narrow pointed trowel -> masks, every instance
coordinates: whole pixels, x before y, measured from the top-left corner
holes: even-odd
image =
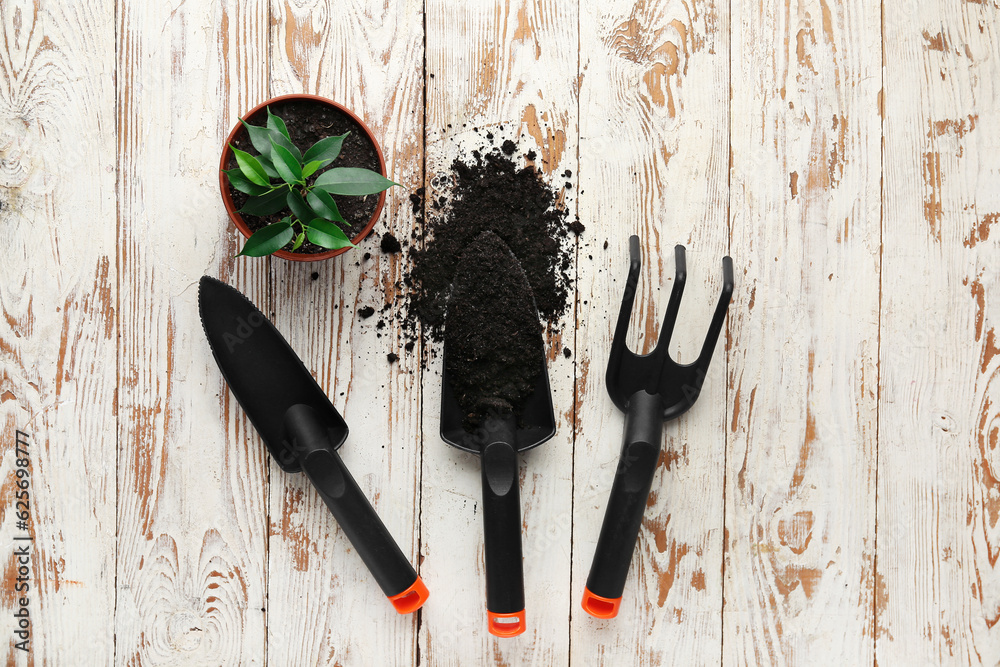
[[[517,259],[498,236],[486,231],[469,244],[457,267],[445,325],[445,346],[441,414],[441,437],[449,444],[481,456],[488,631],[496,636],[511,637],[523,633],[526,627],[522,559],[518,452],[537,446],[555,435],[555,421],[546,367],[542,331],[530,286]]]
[[[268,319],[238,291],[213,278],[206,276],[200,280],[199,307],[202,323],[214,356],[233,394],[246,412],[275,460],[286,473],[305,472],[387,597],[399,613],[410,613],[421,607],[428,596],[427,589],[390,534],[336,452],[348,436],[348,426],[301,361]]]

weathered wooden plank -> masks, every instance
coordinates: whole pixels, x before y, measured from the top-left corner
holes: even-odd
[[[174,1],[156,4],[125,0],[117,4],[118,55],[119,267],[120,378],[119,476],[116,659],[117,664],[263,664],[265,655],[266,453],[225,386],[203,334],[197,311],[197,282],[202,274],[222,276],[261,304],[266,293],[265,271],[259,266],[232,266],[238,235],[226,220],[218,190],[218,157],[225,134],[248,99],[257,99],[266,85],[268,10],[266,2],[207,4]]]
[[[881,61],[879,6],[862,1],[738,2],[733,4],[731,226],[733,255],[738,269],[729,358],[729,379],[732,410],[727,460],[724,661],[728,664],[872,664],[872,631],[877,360],[878,334],[880,127],[878,112]]]
[[[570,578],[572,495],[573,361],[561,355],[564,345],[573,348],[573,310],[563,318],[561,332],[547,336],[548,369],[557,419],[557,434],[553,439],[521,457],[522,475],[520,488],[527,630],[517,638],[499,639],[488,634],[484,577],[481,473],[478,458],[446,445],[440,438],[440,356],[433,358],[423,377],[423,435],[425,447],[422,486],[421,541],[427,582],[436,590],[421,621],[420,662],[437,665],[481,664],[489,656],[499,664],[565,664],[569,654],[568,612],[571,601]],[[577,12],[575,4],[545,0],[538,2],[427,2],[427,185],[429,199],[438,195],[435,176],[445,174],[456,156],[471,160],[471,150],[483,147],[485,133],[492,133],[496,142],[513,138],[524,154],[533,148],[545,177],[561,187],[566,169],[576,172],[577,106]],[[575,212],[575,192],[568,190],[564,201],[572,216]]]
[[[877,560],[876,635],[878,664],[997,664],[1000,659],[1000,575],[996,566],[998,543],[998,497],[997,447],[1000,363],[994,331],[1000,318],[1000,286],[996,269],[1000,256],[996,223],[1000,220],[1000,11],[995,2],[961,3],[934,2],[908,6],[885,5],[885,145]]]
[[[0,310],[0,453],[3,582],[0,603],[7,664],[71,664],[82,650],[93,665],[111,665],[114,648],[113,624],[115,541],[115,398],[116,320],[114,169],[114,57],[113,4],[99,0],[74,3],[13,1],[0,4]],[[15,451],[18,429],[27,433],[29,474],[27,530],[19,526]],[[27,653],[14,647],[22,597],[26,599],[31,627]],[[31,558],[28,574],[19,571],[14,550],[29,545]]]
[[[428,4],[428,121],[423,126],[422,4],[280,0],[200,6],[172,0],[166,4],[5,0],[0,7],[0,366],[1,479],[11,480],[15,428],[33,435],[34,651],[20,662],[162,664],[474,664],[484,660],[562,664],[860,663],[901,664],[994,664],[999,661],[997,550],[995,281],[1000,24],[996,2],[893,6],[847,1],[733,5],[733,32],[725,8],[694,2],[573,4],[568,2]],[[382,306],[402,273],[401,257],[381,255],[370,238],[371,261],[345,257],[310,268],[277,261],[230,259],[239,240],[221,213],[215,174],[219,144],[237,115],[270,94],[303,90],[328,96],[354,107],[381,136],[397,189],[378,228],[406,238],[413,224],[406,196],[422,183],[423,142],[428,141],[429,177],[475,143],[473,125],[534,138],[549,175],[572,169],[585,233],[579,242],[579,330],[570,325],[549,347],[574,351],[550,364],[560,421],[558,438],[526,457],[523,487],[529,632],[519,640],[493,641],[484,630],[478,462],[443,445],[437,434],[439,363],[421,377],[416,356],[400,353],[395,322],[382,332],[355,314],[360,305]],[[270,468],[258,439],[223,384],[196,322],[196,282],[202,273],[222,276],[270,312],[353,426],[343,454],[406,552],[422,551],[431,600],[421,617],[397,617],[306,482]],[[725,224],[732,177],[732,247],[738,278],[727,360],[720,348],[696,409],[668,427],[660,467],[619,619],[595,622],[578,608],[618,455],[622,418],[607,399],[603,374],[624,275],[627,235],[640,233],[646,257],[631,340],[637,349],[654,339],[673,279],[672,245],[688,245],[689,282],[672,350],[689,360],[699,345],[720,284],[718,261],[730,243]],[[885,108],[884,218],[878,227],[879,105]],[[13,631],[12,567],[5,563],[2,634]],[[0,535],[16,535],[11,485],[5,481]],[[873,562],[876,436],[878,440],[878,555]],[[881,83],[880,23],[885,31],[885,89]]]
[[[271,281],[276,322],[348,422],[352,434],[339,452],[405,554],[417,565],[418,484],[421,451],[418,357],[400,350],[399,323],[381,314],[362,320],[356,311],[367,305],[379,310],[399,287],[402,255],[381,254],[378,239],[386,231],[407,239],[414,223],[408,197],[420,184],[422,166],[422,5],[414,0],[399,2],[273,1],[271,94],[306,92],[330,98],[354,110],[380,139],[390,177],[403,185],[390,191],[379,223],[359,249],[322,263],[298,264],[272,259]],[[401,616],[395,612],[305,477],[290,477],[271,467],[269,593],[270,622],[268,628],[268,653],[271,664],[336,664],[369,665],[410,664],[416,661],[416,615]],[[393,365],[386,358],[391,351],[402,357]]]
[[[573,664],[718,664],[721,652],[723,513],[726,395],[726,358],[721,341],[695,408],[665,428],[663,448],[618,617],[607,622],[592,618],[579,608],[619,459],[624,418],[609,399],[604,377],[628,262],[628,236],[636,233],[641,239],[644,261],[629,339],[632,351],[649,352],[656,340],[674,278],[674,245],[683,244],[687,249],[688,281],[670,351],[679,362],[692,362],[700,350],[722,284],[721,259],[728,252],[729,35],[726,8],[713,2],[670,2],[607,2],[584,6],[581,16],[580,218],[588,228],[580,247],[577,338],[578,404],[574,487]]]

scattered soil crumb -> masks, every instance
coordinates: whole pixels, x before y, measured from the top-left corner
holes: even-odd
[[[397,354],[391,352],[387,354],[387,359],[390,364],[395,363],[399,358]]]
[[[371,306],[366,306],[357,311],[361,318],[368,318],[375,314],[375,309]]]
[[[401,248],[401,244],[393,234],[387,232],[382,235],[380,246],[383,253],[392,254],[400,252]]]

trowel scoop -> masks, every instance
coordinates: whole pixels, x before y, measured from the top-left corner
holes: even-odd
[[[466,249],[458,265],[446,317],[441,419],[441,438],[450,445],[480,455],[482,477],[486,588],[489,633],[503,638],[522,634],[526,628],[519,498],[519,465],[517,453],[544,443],[555,434],[555,421],[546,367],[542,331],[530,286],[517,259],[498,236],[488,231],[475,239]]]

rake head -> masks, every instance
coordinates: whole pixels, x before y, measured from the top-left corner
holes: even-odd
[[[681,245],[675,246],[675,280],[658,340],[654,349],[647,355],[638,355],[627,349],[625,342],[642,262],[639,238],[633,235],[629,240],[630,265],[620,312],[612,343],[606,377],[607,388],[612,400],[620,410],[627,411],[630,400],[638,392],[643,391],[660,399],[664,421],[676,418],[692,407],[699,395],[718,339],[722,329],[734,287],[732,259],[728,256],[723,258],[723,288],[702,349],[697,359],[692,364],[682,365],[671,359],[667,351],[673,332],[686,279],[685,248]]]

